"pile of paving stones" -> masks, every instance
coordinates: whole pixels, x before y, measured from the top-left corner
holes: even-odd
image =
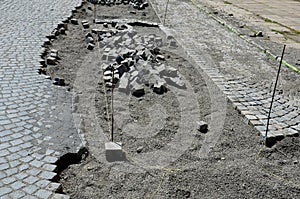
[[[141,0],[89,0],[90,3],[103,5],[104,6],[110,6],[123,4],[125,5],[129,4],[130,5],[135,9],[143,10],[144,9],[149,6],[149,3],[147,1]]]
[[[139,97],[143,96],[145,93],[145,86],[150,87],[156,94],[162,94],[167,91],[167,85],[171,85],[180,88],[185,88],[185,84],[175,68],[164,65],[165,57],[161,54],[160,49],[163,45],[163,40],[161,37],[154,34],[140,36],[129,23],[124,23],[112,21],[97,21],[95,22],[103,25],[97,29],[92,29],[92,31],[86,34],[85,39],[88,44],[94,45],[94,42],[97,38],[102,56],[101,61],[107,64],[102,65],[103,75],[103,79],[107,88],[109,89],[113,86],[121,92],[130,93],[134,96]],[[175,40],[170,37],[169,42],[170,47],[177,47]]]
[[[126,52],[119,54],[116,58],[114,63],[107,65],[102,65],[103,72],[105,85],[110,88],[115,85],[118,91],[128,93],[130,92],[133,96],[140,97],[145,94],[145,86],[150,87],[155,93],[160,94],[167,92],[167,85],[170,85],[182,88],[185,88],[185,85],[175,68],[166,66],[160,62],[165,60],[164,56],[161,55],[159,48],[155,48],[151,50],[143,48],[139,50],[130,50]]]

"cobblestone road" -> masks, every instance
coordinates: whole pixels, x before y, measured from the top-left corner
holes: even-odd
[[[60,155],[66,151],[61,143],[54,142],[55,139],[63,141],[66,135],[61,135],[66,131],[74,129],[72,124],[64,125],[66,119],[70,119],[71,115],[68,106],[70,103],[70,95],[63,89],[52,86],[51,81],[36,73],[40,66],[40,56],[43,51],[42,46],[47,39],[46,38],[57,25],[61,21],[70,16],[72,9],[82,1],[78,0],[57,0],[53,1],[41,0],[32,0],[14,1],[2,0],[0,6],[0,107],[0,198],[64,198],[65,196],[53,193],[60,187],[60,184],[49,181],[57,175],[53,172],[56,167],[54,164]],[[67,111],[58,112],[59,109]],[[73,143],[74,149],[77,143]]]
[[[185,50],[189,58],[196,62],[197,66],[203,70],[211,78],[233,103],[233,104],[245,117],[245,122],[252,124],[259,130],[262,135],[265,135],[268,111],[270,104],[274,82],[277,70],[275,66],[279,65],[275,62],[271,63],[267,56],[262,52],[258,51],[256,47],[248,43],[237,35],[229,31],[204,12],[201,11],[189,1],[180,1],[174,0],[169,2],[166,24],[168,26]],[[285,136],[299,135],[300,127],[300,123],[299,96],[282,93],[277,92],[271,117],[268,137],[272,137],[279,139]],[[167,1],[152,0],[154,7],[160,17],[163,18]],[[281,85],[288,84],[292,85],[294,82],[281,78]],[[297,76],[297,74],[284,68],[285,73],[291,76]]]

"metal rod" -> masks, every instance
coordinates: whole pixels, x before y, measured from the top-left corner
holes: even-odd
[[[168,8],[169,0],[167,0],[167,2],[165,12],[164,18],[163,25],[165,25],[166,15],[167,17],[167,12]]]
[[[112,65],[112,86],[111,101],[111,142],[115,141],[114,140],[114,134],[113,136],[114,132],[114,105],[113,107],[114,98],[113,100],[114,94],[114,68]]]
[[[268,116],[266,129],[265,138],[266,140],[267,138],[269,126],[270,117],[272,109],[274,99],[277,85],[278,81],[281,68],[283,58],[285,50],[286,45],[284,45],[281,57],[279,66],[277,74],[275,83],[273,92],[271,102],[269,111]]]
[[[95,21],[96,19],[96,3],[94,3],[94,22],[97,22]]]

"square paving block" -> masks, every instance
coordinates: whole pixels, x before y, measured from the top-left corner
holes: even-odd
[[[124,152],[123,153],[122,148],[120,144],[113,142],[108,142],[106,143],[105,144],[105,150],[106,160],[109,162],[122,161],[126,161],[126,156]]]

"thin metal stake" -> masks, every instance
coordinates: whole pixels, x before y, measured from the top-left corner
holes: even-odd
[[[96,3],[94,3],[94,22],[97,22],[95,21],[96,19]]]
[[[114,131],[114,108],[113,104],[114,98],[113,100],[114,94],[113,96],[114,92],[114,68],[112,65],[112,71],[113,69],[112,76],[112,86],[111,101],[111,142],[115,141],[114,140],[114,135],[113,137]]]
[[[264,139],[266,140],[267,139],[269,124],[271,112],[274,99],[277,85],[278,81],[281,68],[283,58],[285,50],[286,45],[285,44],[282,52],[282,56],[281,57],[279,66],[276,79],[275,83],[272,97],[269,111],[268,116],[267,122],[266,131]]]
[[[167,0],[167,2],[165,12],[164,18],[163,25],[165,25],[166,15],[167,17],[167,12],[168,8],[169,0]]]

